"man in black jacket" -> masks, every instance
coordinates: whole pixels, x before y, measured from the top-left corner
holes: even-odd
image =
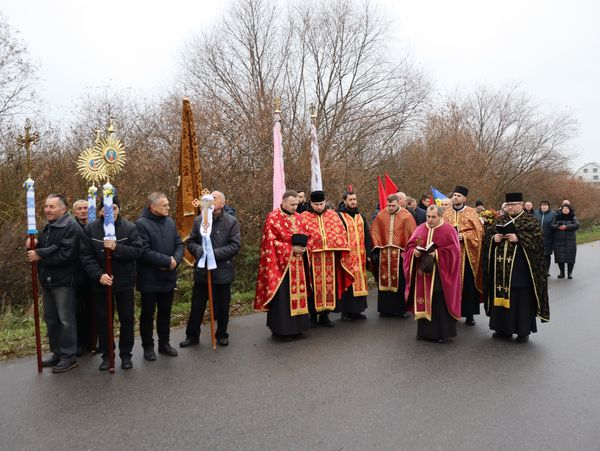
[[[104,221],[104,207],[101,203],[98,219],[86,226],[85,231],[87,239],[82,242],[81,259],[84,268],[92,280],[92,289],[95,302],[99,331],[99,350],[102,354],[102,361],[99,367],[100,372],[109,370],[108,351],[108,346],[114,346],[113,342],[108,344],[108,317],[106,297],[106,287],[112,286],[113,300],[119,314],[120,328],[119,351],[122,369],[131,369],[133,365],[131,359],[134,340],[134,302],[135,262],[142,254],[142,242],[136,227],[132,222],[120,217],[120,203],[118,197],[113,197],[113,205],[116,240],[105,240]],[[107,275],[105,264],[106,260],[105,249],[112,249],[112,276]]]
[[[147,206],[136,223],[143,245],[143,251],[137,267],[137,287],[141,294],[140,333],[144,350],[144,359],[151,361],[156,360],[153,335],[154,311],[157,310],[157,318],[156,325],[159,344],[158,349],[159,353],[171,356],[177,356],[177,352],[170,344],[170,319],[172,302],[177,279],[177,268],[183,258],[184,244],[177,232],[175,223],[169,216],[169,201],[164,193],[154,192],[149,195]]]
[[[216,269],[211,270],[214,312],[218,326],[215,334],[219,345],[225,346],[229,345],[227,329],[229,317],[229,309],[231,297],[231,284],[234,279],[234,273],[233,258],[239,253],[241,245],[240,225],[237,219],[224,211],[225,197],[221,192],[216,191],[211,194],[214,198],[214,205],[212,227],[210,237],[216,262]],[[190,237],[186,241],[187,248],[196,258],[191,308],[186,330],[186,339],[179,344],[182,348],[199,343],[200,327],[205,312],[208,296],[207,269],[198,267],[198,261],[204,254],[200,229],[202,221],[202,214],[195,218]]]
[[[44,210],[47,222],[36,241],[36,248],[28,250],[27,257],[30,262],[37,262],[40,282],[43,288],[44,313],[52,355],[41,363],[46,367],[53,367],[53,373],[60,373],[68,371],[78,366],[76,358],[77,333],[76,326],[76,311],[74,291],[74,284],[80,269],[78,254],[82,232],[79,226],[67,212],[67,207],[65,197],[59,194],[50,194],[46,200]]]

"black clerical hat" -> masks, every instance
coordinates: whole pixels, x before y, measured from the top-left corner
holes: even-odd
[[[320,190],[319,191],[315,191],[311,192],[310,197],[310,201],[315,202],[321,202],[325,201],[325,192]]]
[[[514,192],[510,193],[506,193],[505,196],[505,202],[522,202],[523,200],[523,194],[520,192]]]
[[[468,196],[469,189],[463,186],[458,185],[454,187],[453,193],[457,193],[461,194],[466,197],[467,196]]]

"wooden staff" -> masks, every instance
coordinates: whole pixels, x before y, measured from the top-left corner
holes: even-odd
[[[106,287],[106,296],[107,318],[108,340],[107,338],[108,345],[109,367],[109,374],[115,374],[114,335],[113,312],[113,295],[112,284]],[[113,274],[112,269],[112,250],[105,247],[105,260],[106,274],[112,277]]]
[[[38,280],[37,275],[37,262],[31,262],[32,288],[34,311],[34,317],[35,331],[36,345],[37,363],[38,373],[42,373],[42,360],[41,337],[40,325],[39,304]],[[29,236],[29,246],[30,250],[35,250],[36,246],[35,241],[35,236],[32,232]]]

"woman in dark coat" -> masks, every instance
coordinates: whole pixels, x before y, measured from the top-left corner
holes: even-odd
[[[567,264],[568,278],[571,279],[576,257],[576,231],[579,227],[579,222],[575,216],[574,212],[571,206],[567,205],[563,205],[555,217],[551,225],[553,233],[553,245],[555,262],[558,264],[560,271],[558,278],[565,278],[565,263]]]
[[[556,215],[556,212],[550,209],[549,202],[544,200],[540,204],[540,209],[533,214],[539,220],[543,230],[544,240],[544,250],[546,265],[546,271],[549,277],[550,276],[549,271],[553,249],[553,236],[552,223]]]

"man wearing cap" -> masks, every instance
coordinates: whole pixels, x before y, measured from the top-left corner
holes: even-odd
[[[333,311],[343,292],[351,286],[354,280],[354,267],[355,263],[350,252],[346,231],[342,222],[334,210],[327,206],[324,191],[313,191],[310,195],[310,202],[308,210],[301,214],[302,233],[308,236],[306,251],[308,262],[309,281],[312,291],[308,304],[312,326],[319,324],[326,327],[334,327],[328,316],[329,311]]]
[[[98,211],[98,218],[85,227],[85,232],[87,239],[82,241],[81,252],[81,261],[85,270],[92,280],[92,289],[98,323],[99,348],[102,358],[99,371],[109,371],[108,348],[115,345],[108,342],[108,322],[113,320],[108,317],[106,294],[107,287],[112,286],[113,304],[118,312],[120,326],[119,349],[122,369],[131,369],[133,365],[131,360],[134,341],[134,294],[136,261],[142,254],[142,242],[135,224],[121,217],[120,212],[120,200],[114,196],[113,205],[116,240],[105,240],[104,221],[104,206],[102,202]],[[106,259],[105,253],[107,249],[112,250],[112,275],[107,274],[105,265]]]
[[[481,259],[482,240],[484,231],[479,215],[475,209],[466,205],[469,190],[461,185],[455,187],[452,197],[452,207],[445,210],[443,216],[445,221],[456,229],[461,247],[461,316],[466,318],[465,324],[475,326],[474,315],[480,313],[479,305],[482,301],[482,274],[480,265]]]
[[[338,214],[343,223],[347,233],[351,253],[356,263],[354,267],[354,281],[352,285],[342,296],[341,301],[336,308],[336,312],[341,312],[342,319],[346,321],[365,320],[366,316],[363,313],[367,307],[367,300],[368,290],[366,269],[368,256],[370,261],[371,246],[370,241],[370,236],[368,224],[363,215],[359,211],[357,197],[356,193],[351,190],[344,193],[343,200],[338,207]]]
[[[416,223],[412,215],[404,208],[400,206],[401,198],[396,194],[387,195],[387,207],[382,209],[375,218],[371,226],[372,260],[372,266],[377,267],[378,281],[378,311],[382,317],[391,317],[396,316],[404,318],[408,317],[405,295],[405,280],[403,268],[402,253],[416,227]]]
[[[521,193],[506,193],[506,207],[507,215],[495,220],[487,230],[484,241],[483,256],[485,303],[486,312],[490,318],[490,329],[494,330],[493,338],[509,339],[516,333],[519,344],[527,341],[531,332],[537,332],[536,315],[544,322],[549,321],[549,308],[544,251],[543,231],[538,221],[531,215],[525,213],[523,206],[523,197]]]
[[[267,215],[263,229],[260,251],[258,274],[254,304],[254,311],[267,311],[267,324],[275,340],[290,341],[302,337],[304,332],[310,328],[308,306],[307,283],[303,258],[308,238],[306,235],[299,233],[301,217],[296,211],[299,204],[298,192],[290,190],[283,194],[281,206]]]

